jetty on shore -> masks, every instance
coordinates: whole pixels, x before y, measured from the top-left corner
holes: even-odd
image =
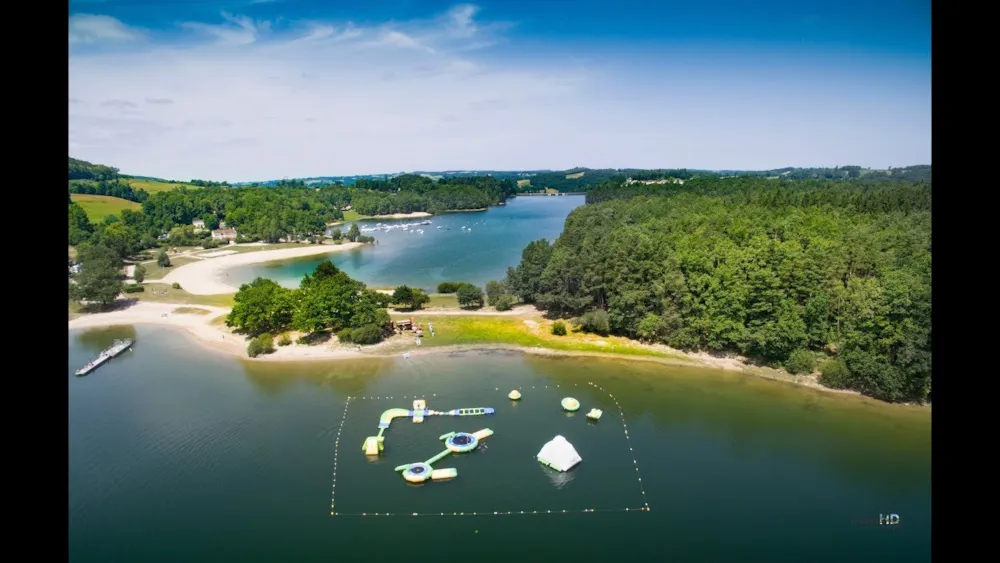
[[[109,360],[115,357],[131,347],[135,342],[131,339],[126,339],[122,340],[115,340],[112,346],[102,351],[96,359],[92,360],[75,372],[75,376],[85,376]]]

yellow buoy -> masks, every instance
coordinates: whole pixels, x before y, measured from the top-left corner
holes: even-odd
[[[510,392],[508,396],[510,400],[518,400],[522,397],[521,396],[520,392],[516,389]]]

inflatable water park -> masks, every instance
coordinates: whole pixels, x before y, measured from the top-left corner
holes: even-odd
[[[493,435],[493,431],[489,429],[483,429],[473,433],[453,432],[443,435],[438,439],[445,441],[446,449],[425,462],[406,464],[396,467],[395,472],[401,472],[405,480],[412,483],[419,483],[429,480],[438,480],[454,478],[458,474],[457,469],[451,468],[434,470],[431,465],[454,453],[466,453],[478,448],[481,440]]]
[[[408,463],[395,467],[394,471],[400,474],[408,483],[419,484],[428,481],[440,481],[456,478],[459,472],[454,468],[434,469],[434,465],[450,455],[470,453],[477,450],[485,439],[494,435],[493,429],[485,428],[475,432],[450,432],[440,436],[438,440],[444,442],[445,450],[422,462]],[[460,417],[494,415],[496,410],[491,407],[460,408],[444,411],[429,409],[424,399],[415,399],[411,409],[393,408],[384,411],[380,416],[377,435],[366,437],[362,448],[366,456],[376,458],[383,453],[385,446],[385,433],[395,419],[408,418],[414,423],[423,423],[426,417],[441,416]],[[558,435],[543,445],[535,458],[543,465],[559,472],[566,472],[582,462],[582,458],[572,444],[564,436]],[[568,413],[574,413],[582,406],[577,399],[565,396],[560,403],[561,408]],[[587,419],[592,422],[598,421],[603,413],[600,409],[593,408],[587,415]],[[507,396],[513,401],[519,401],[522,396],[520,390],[514,389]]]
[[[455,409],[448,411],[436,411],[427,408],[425,399],[418,399],[413,401],[413,408],[409,410],[400,408],[387,409],[380,417],[377,435],[366,438],[362,448],[368,456],[378,456],[384,449],[385,438],[384,433],[389,427],[393,420],[399,418],[411,418],[413,423],[422,423],[425,417],[432,416],[470,416],[491,415],[495,413],[495,409],[489,407],[465,408]]]

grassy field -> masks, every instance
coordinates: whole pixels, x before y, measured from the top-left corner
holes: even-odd
[[[459,308],[457,297],[455,293],[448,294],[434,293],[429,293],[430,302],[424,305],[425,308],[444,308],[455,309]]]
[[[190,189],[197,189],[200,187],[194,185],[156,180],[130,178],[127,183],[134,189],[141,189],[150,193],[169,191],[182,187]]]
[[[423,347],[487,344],[506,344],[527,347],[536,347],[567,351],[602,353],[684,359],[680,357],[656,351],[637,344],[624,338],[611,336],[605,337],[571,332],[564,336],[553,336],[550,331],[551,321],[539,318],[526,320],[518,317],[478,316],[426,316],[421,318],[418,312],[413,315],[415,322],[430,323],[434,326],[436,336],[430,336],[429,331],[425,331]],[[392,314],[396,321],[411,315]]]
[[[142,207],[138,203],[119,198],[108,196],[85,194],[70,194],[72,201],[79,204],[85,211],[89,219],[93,222],[98,222],[103,220],[105,216],[118,214],[125,209],[138,210]]]
[[[454,309],[458,309],[459,307],[456,294],[451,294],[429,293],[430,301],[421,307],[425,309],[432,308],[438,309],[441,308]],[[395,306],[390,309],[390,312],[396,312],[397,308]],[[410,311],[403,310],[399,310],[400,313],[410,313]],[[395,288],[386,288],[390,290]]]
[[[343,211],[344,219],[342,220],[346,222],[359,220],[364,217],[354,210]]]
[[[177,314],[207,315],[211,313],[209,310],[195,307],[178,307],[171,312]]]
[[[517,187],[519,188],[527,186],[531,186],[531,180],[529,179],[520,179],[522,180],[517,180]]]
[[[146,284],[144,292],[127,294],[128,298],[135,298],[141,301],[168,303],[175,303],[181,305],[204,305],[222,307],[232,307],[234,294],[208,295],[193,295],[181,289],[175,289],[166,284]]]
[[[579,172],[577,173],[572,174],[568,174],[564,177],[567,179],[577,179],[582,178],[585,174],[585,172]]]
[[[199,259],[181,256],[171,258],[171,266],[165,268],[158,265],[155,261],[141,264],[146,268],[145,280],[158,280],[164,277],[175,268],[192,262],[198,261]]]

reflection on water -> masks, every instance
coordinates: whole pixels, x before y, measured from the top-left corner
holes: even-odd
[[[484,212],[437,215],[432,220],[435,228],[425,229],[425,233],[399,230],[375,232],[378,244],[331,254],[282,261],[278,264],[241,266],[229,270],[230,283],[246,283],[258,276],[268,277],[287,287],[298,287],[303,276],[327,259],[350,276],[374,287],[393,287],[403,284],[431,291],[442,281],[461,280],[480,285],[503,276],[506,268],[519,262],[522,249],[531,241],[543,238],[554,240],[562,231],[566,218],[573,209],[584,204],[584,196],[568,196],[556,198],[514,198],[505,206],[491,208]],[[383,219],[354,221],[360,227],[371,227],[380,222],[389,223],[394,221]],[[350,227],[349,222],[338,227],[344,232]],[[473,229],[461,229],[462,225]]]
[[[511,353],[293,363],[245,362],[204,351],[181,332],[140,325],[135,355],[109,365],[100,377],[76,378],[71,373],[107,342],[135,332],[105,331],[72,332],[69,338],[69,548],[72,561],[163,563],[194,559],[208,563],[284,561],[292,549],[300,561],[363,560],[376,545],[382,560],[405,557],[413,542],[385,542],[385,537],[418,538],[428,546],[448,542],[456,550],[490,553],[490,559],[515,560],[557,542],[573,561],[840,561],[848,551],[856,563],[891,560],[930,561],[930,413],[880,405],[719,373],[638,362],[544,358]],[[639,501],[637,462],[653,511],[642,515],[612,513],[552,518],[380,518],[325,518],[335,485],[340,508],[431,511],[457,507],[484,510],[619,508]],[[359,448],[386,407],[404,407],[424,393],[431,407],[497,406],[495,418],[393,425],[386,454],[369,460]],[[440,467],[456,467],[460,476],[453,483],[408,484],[392,468],[401,463],[424,460],[442,448],[438,437],[443,431],[486,427],[497,432],[474,453],[447,459]],[[545,436],[567,435],[588,458],[566,474],[543,466],[535,459]],[[584,410],[599,407],[606,413],[598,425],[563,417],[558,401],[569,386]],[[851,519],[894,510],[910,520],[890,533],[859,529]],[[515,387],[525,398],[508,406],[505,395]],[[606,388],[613,398],[586,384],[589,380]],[[346,395],[377,399],[345,403]],[[837,553],[821,549],[834,540]]]
[[[278,395],[295,383],[305,383],[318,387],[327,387],[344,396],[362,396],[383,371],[387,370],[394,360],[387,358],[373,358],[371,359],[324,361],[283,362],[263,362],[241,361],[245,376],[258,389],[267,395]]]
[[[560,489],[564,487],[574,480],[574,473],[570,471],[568,472],[561,472],[539,464],[539,466],[544,473],[555,488]]]
[[[111,327],[90,329],[78,332],[76,339],[77,344],[82,348],[96,355],[107,348],[111,346],[116,339],[128,339],[137,340],[135,327],[131,325],[123,325]]]

